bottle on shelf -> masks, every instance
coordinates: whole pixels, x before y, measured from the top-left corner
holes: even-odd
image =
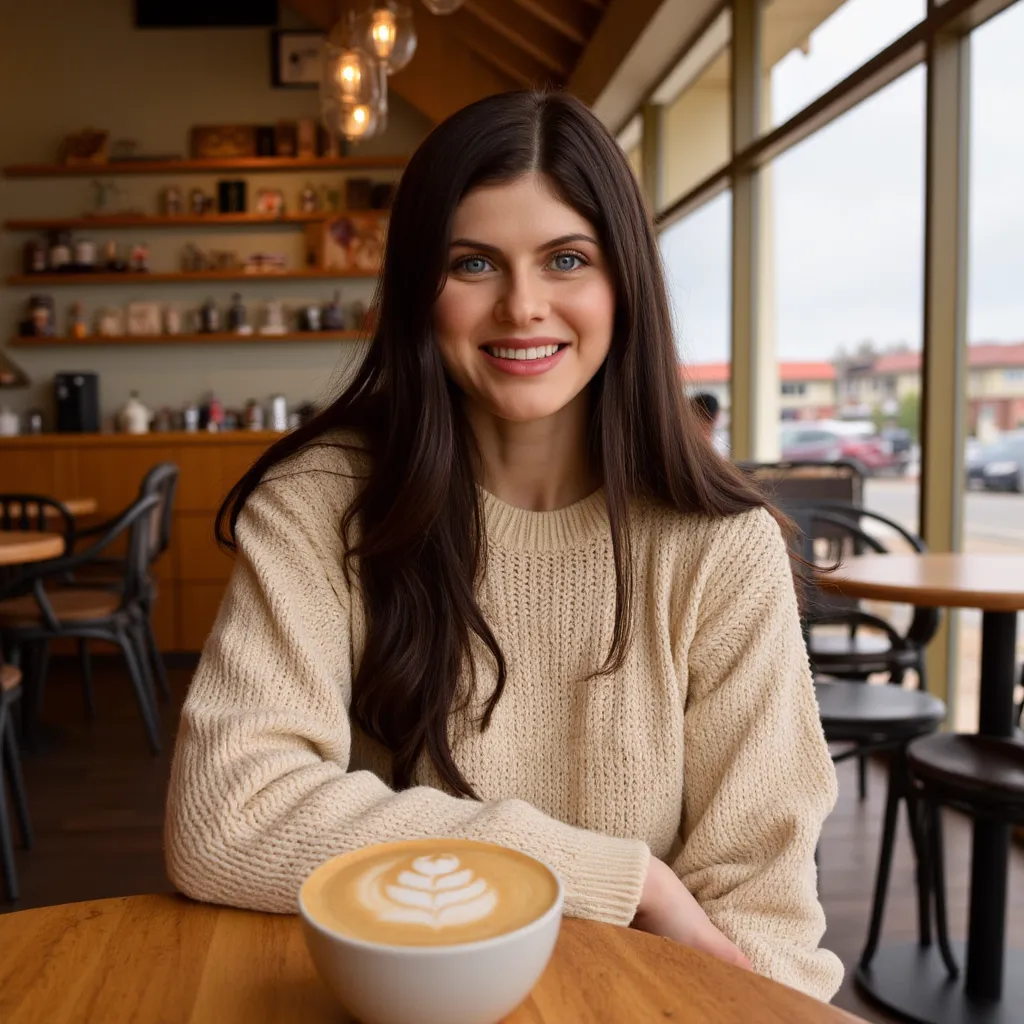
[[[107,272],[120,273],[127,271],[128,267],[127,263],[120,257],[116,240],[110,240],[105,244],[104,255],[104,267]]]
[[[217,333],[220,329],[220,314],[212,298],[206,301],[200,309],[199,321],[201,333]]]
[[[252,327],[248,323],[246,309],[238,292],[232,295],[232,302],[227,313],[227,330],[240,335],[248,335],[252,333]]]
[[[70,337],[80,341],[88,335],[88,330],[84,315],[82,304],[78,301],[71,304],[69,311],[69,326],[68,333]]]
[[[71,268],[72,262],[71,236],[69,232],[61,230],[50,232],[48,260],[48,268],[50,272],[57,273],[65,272]]]

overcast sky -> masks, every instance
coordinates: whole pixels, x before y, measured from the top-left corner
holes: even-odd
[[[784,359],[826,359],[840,346],[861,342],[921,344],[925,71],[920,66],[774,161],[771,178],[775,218],[775,324],[778,355]],[[1024,36],[1024,0],[1020,2],[975,32],[971,44],[972,63],[970,272],[968,330],[970,341],[1024,341]],[[718,361],[728,359],[730,197],[724,194],[661,236],[683,358],[688,361]],[[773,122],[780,123],[909,28],[924,14],[924,0],[850,0],[813,34],[809,56],[795,50],[773,69]]]

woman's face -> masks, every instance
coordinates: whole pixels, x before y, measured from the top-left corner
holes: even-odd
[[[466,195],[454,213],[446,282],[434,308],[434,324],[445,369],[471,403],[501,419],[524,423],[551,416],[570,404],[585,388],[605,360],[611,344],[615,306],[614,286],[594,226],[554,195],[543,176],[532,173],[509,184],[480,188]]]

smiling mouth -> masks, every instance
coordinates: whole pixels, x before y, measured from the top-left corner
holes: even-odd
[[[533,347],[521,347],[511,348],[494,345],[484,345],[482,349],[494,358],[521,361],[527,361],[538,360],[551,357],[568,345],[564,344],[550,344]]]

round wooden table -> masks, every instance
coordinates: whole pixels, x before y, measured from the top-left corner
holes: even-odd
[[[876,963],[858,970],[858,981],[879,1001],[915,1020],[956,1024],[997,1024],[1024,1019],[1024,953],[1005,950],[1005,936],[1010,830],[1006,824],[978,820],[973,825],[972,872],[965,980],[950,982],[936,955],[917,946],[879,949]],[[849,597],[905,603],[922,607],[979,609],[983,611],[979,734],[1003,738],[1015,735],[1016,634],[1018,612],[1024,611],[1024,555],[953,554],[875,555],[850,558],[836,572],[822,576],[819,583]]]
[[[64,551],[64,538],[61,534],[15,530],[0,530],[0,566],[9,566],[61,557]]]
[[[173,1022],[182,1024],[344,1024],[349,1021],[316,975],[295,916],[268,915],[194,903],[179,896],[141,896],[56,906],[0,916],[0,1019],[6,1024]],[[528,1000],[507,1019],[505,1024],[585,1024],[664,1021],[689,1024],[855,1024],[858,1018],[797,992],[661,938],[607,925],[566,919],[551,963]]]
[[[94,514],[98,509],[98,499],[87,497],[58,499],[73,517],[82,517]],[[43,514],[46,519],[56,519],[59,514],[57,510],[49,506],[44,506]],[[21,514],[21,506],[17,503],[12,503],[8,509],[13,517]],[[29,502],[29,513],[30,517],[38,515],[37,505]]]

